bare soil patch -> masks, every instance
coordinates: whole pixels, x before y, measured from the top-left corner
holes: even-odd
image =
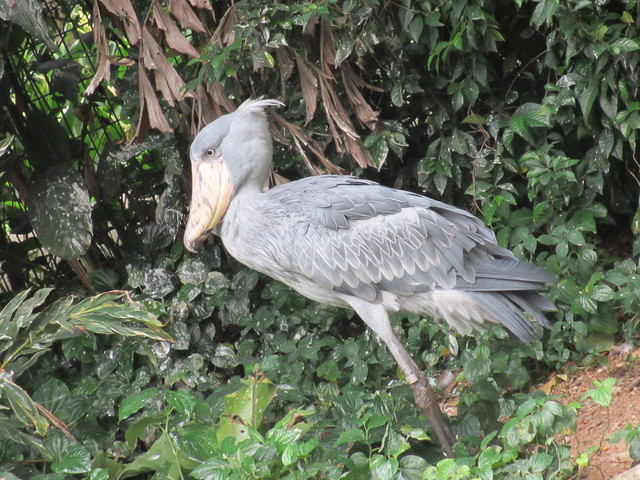
[[[551,394],[561,396],[560,401],[566,404],[579,400],[585,392],[594,389],[594,380],[601,381],[610,377],[616,379],[611,405],[607,408],[597,404],[590,399],[583,401],[583,406],[578,410],[576,431],[567,434],[563,439],[571,448],[573,459],[584,453],[589,455],[589,465],[580,468],[576,478],[583,480],[611,480],[618,474],[631,468],[632,461],[628,453],[628,446],[623,440],[615,445],[608,441],[611,434],[625,427],[629,422],[634,426],[640,425],[640,349],[630,350],[627,346],[621,345],[614,348],[604,356],[602,364],[585,368],[579,368],[575,366],[568,366],[564,372],[554,375],[546,385]]]

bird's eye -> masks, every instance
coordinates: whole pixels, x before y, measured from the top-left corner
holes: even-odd
[[[215,149],[211,148],[208,148],[205,152],[205,153],[207,157],[211,157],[215,156]]]

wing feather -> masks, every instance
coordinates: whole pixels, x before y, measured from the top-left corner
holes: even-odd
[[[301,180],[268,190],[266,206],[280,209],[274,217],[285,223],[273,229],[272,234],[280,237],[276,243],[287,243],[287,259],[274,250],[273,261],[286,264],[279,266],[289,272],[306,277],[313,284],[328,290],[356,296],[369,302],[382,302],[382,291],[405,297],[435,289],[457,289],[469,292],[486,311],[505,319],[501,322],[518,337],[528,339],[533,335],[534,329],[521,310],[527,311],[543,325],[546,320],[539,310],[549,310],[553,306],[536,292],[554,279],[541,268],[517,260],[511,252],[498,246],[492,232],[479,220],[467,212],[419,195],[387,188],[374,183],[349,177],[319,176]]]

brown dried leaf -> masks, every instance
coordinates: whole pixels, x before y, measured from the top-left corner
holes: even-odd
[[[381,92],[383,90],[370,85],[363,81],[361,77],[354,72],[346,62],[341,68],[343,82],[347,96],[354,110],[359,121],[373,131],[375,130],[377,124],[379,112],[373,110],[361,94],[360,88],[364,87]]]
[[[175,50],[194,58],[199,56],[198,52],[183,35],[171,18],[164,10],[164,9],[158,0],[153,0],[153,9],[155,21],[159,29],[162,29],[165,33],[165,38],[168,45]]]
[[[213,10],[209,1],[210,0],[189,0],[189,3],[194,7],[208,10],[212,11]]]
[[[374,163],[370,153],[364,146],[364,145],[360,138],[353,138],[349,136],[346,136],[345,139],[347,150],[352,156],[356,162],[361,168],[365,168],[369,167],[374,166]]]
[[[335,41],[330,27],[324,19],[321,19],[320,24],[320,41],[321,63],[323,73],[328,77],[332,77],[333,76],[332,72],[336,62],[336,50]]]
[[[175,105],[174,100],[183,100],[184,98],[194,96],[191,92],[183,92],[182,89],[185,84],[175,69],[168,60],[163,51],[148,29],[144,26],[142,34],[143,42],[141,56],[142,62],[146,68],[153,71],[156,87],[171,106]]]
[[[202,128],[223,114],[219,105],[215,103],[209,94],[205,85],[203,84],[199,84],[196,92],[193,105],[193,112],[190,128],[191,135],[194,137]]]
[[[109,55],[108,58],[109,62],[113,65],[120,66],[131,66],[135,64],[135,60],[128,58],[121,58],[113,56],[114,55]]]
[[[294,65],[294,61],[288,48],[284,46],[280,46],[275,50],[277,63],[279,68],[282,82],[288,80],[291,76],[293,72]]]
[[[312,69],[303,58],[296,54],[295,57],[299,75],[303,98],[304,98],[306,111],[305,125],[309,123],[313,118],[316,110],[318,90],[318,80]]]
[[[303,34],[308,45],[315,45],[315,41],[319,23],[319,15],[314,15],[309,18],[306,25],[305,25]]]
[[[85,96],[93,94],[99,85],[104,80],[109,80],[110,76],[109,48],[102,22],[99,4],[96,0],[93,7],[93,31],[97,53],[96,68],[96,72],[89,85],[84,92]]]
[[[209,93],[212,97],[215,102],[225,108],[228,112],[232,112],[236,110],[236,106],[229,98],[223,86],[220,82],[215,82],[209,89]],[[219,114],[222,115],[222,112]]]
[[[345,134],[354,138],[358,136],[348,115],[341,103],[338,96],[327,79],[323,77],[320,77],[320,81],[322,100],[328,118],[331,118]]]
[[[171,132],[172,130],[163,112],[158,99],[148,78],[143,68],[139,68],[140,96],[143,100],[143,104],[142,108],[148,118],[148,124],[150,128],[165,132]],[[144,115],[141,114],[141,120]]]
[[[188,28],[200,32],[205,32],[205,28],[193,10],[185,0],[169,0],[169,12],[179,21],[183,28]]]
[[[276,62],[278,66],[280,72],[281,92],[281,98],[286,98],[286,87],[287,81],[292,75],[295,63],[293,59],[292,55],[288,48],[284,46],[280,46],[275,50],[276,58]]]
[[[373,166],[373,162],[369,152],[365,149],[359,136],[355,130],[347,112],[344,108],[337,95],[326,78],[320,77],[320,88],[322,96],[322,100],[332,135],[336,144],[336,149],[340,154],[342,151],[342,142],[344,141],[347,151],[351,154],[358,165],[363,168]],[[342,131],[341,135],[336,129],[336,125]]]
[[[164,132],[171,132],[172,130],[163,112],[158,99],[152,86],[150,81],[147,76],[142,62],[139,63],[139,95],[141,104],[140,113],[135,135],[128,143],[126,147],[128,147],[135,141],[140,142],[146,139],[151,128]]]
[[[211,37],[210,42],[213,46],[216,42],[219,46],[226,46],[232,43],[235,39],[235,33],[233,29],[236,23],[236,18],[235,9],[232,5],[224,14],[218,26]]]
[[[334,141],[336,150],[338,153],[342,153],[344,151],[342,147],[343,143],[341,135],[339,133],[335,123],[332,116],[327,109],[327,105],[324,105],[326,118],[328,127]],[[322,78],[320,82],[320,90],[323,100],[329,94],[325,94],[325,83]]]
[[[290,132],[294,141],[296,148],[303,158],[307,168],[313,175],[317,175],[325,173],[322,169],[312,164],[306,153],[305,148],[311,151],[326,169],[327,173],[336,174],[344,174],[348,172],[337,166],[326,158],[320,145],[301,128],[287,121],[278,114],[272,111],[272,116],[276,122]]]
[[[220,82],[215,82],[212,84],[200,84],[196,92],[193,110],[193,115],[191,125],[191,133],[194,136],[205,126],[222,115],[236,110],[236,106],[229,98]]]
[[[112,13],[122,20],[129,42],[133,45],[138,43],[141,37],[141,26],[134,8],[129,0],[100,0],[101,3]]]
[[[271,184],[275,186],[288,183],[290,182],[290,180],[283,176],[277,173],[272,170],[270,176],[270,184]]]

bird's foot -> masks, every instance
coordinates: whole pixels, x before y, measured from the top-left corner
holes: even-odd
[[[448,420],[440,409],[434,393],[431,387],[422,373],[418,374],[412,373],[405,377],[413,393],[417,405],[428,419],[432,427],[436,437],[440,443],[446,456],[450,458],[454,456],[453,448],[456,438],[454,433]],[[412,383],[409,377],[411,377]]]

